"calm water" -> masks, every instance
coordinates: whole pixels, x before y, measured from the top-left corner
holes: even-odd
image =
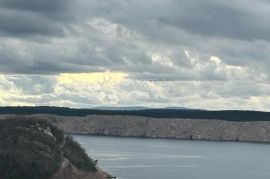
[[[81,143],[91,157],[99,160],[99,166],[106,171],[116,176],[120,179],[202,179],[270,179],[270,145],[264,144],[221,142],[189,141],[176,140],[125,138],[86,136],[74,136],[75,139]]]

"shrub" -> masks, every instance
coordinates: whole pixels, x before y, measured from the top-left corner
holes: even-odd
[[[0,178],[3,179],[44,179],[50,176],[59,169],[62,159],[60,143],[63,142],[64,137],[62,133],[53,126],[45,121],[26,118],[11,118],[4,120],[0,121]],[[47,135],[44,131],[49,129],[51,130],[52,136]]]
[[[88,156],[82,147],[77,142],[73,140],[71,136],[70,136],[66,138],[64,148],[64,156],[76,167],[80,169],[93,172],[97,170],[96,165],[90,157],[88,157]]]

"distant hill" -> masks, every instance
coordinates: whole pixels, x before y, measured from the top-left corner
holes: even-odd
[[[53,107],[42,106],[38,107],[0,107],[0,114],[17,114],[21,115],[42,114],[53,114],[63,116],[79,116],[94,115],[92,114],[99,115],[131,115],[148,117],[159,118],[177,118],[200,119],[215,119],[233,121],[239,121],[243,122],[247,121],[270,121],[270,112],[250,111],[229,110],[219,111],[196,110],[184,109],[170,109],[166,108],[162,109],[143,109],[133,110],[125,109],[127,110],[120,109],[122,110],[113,109],[108,110],[100,109],[77,109],[62,107]]]
[[[161,108],[152,108],[141,106],[120,106],[116,107],[108,106],[98,106],[96,107],[91,108],[93,109],[108,110],[139,110],[154,109],[159,109]],[[194,110],[193,108],[179,107],[175,106],[172,106],[163,108],[162,109],[175,109]]]
[[[92,109],[107,110],[142,110],[149,109],[148,107],[138,106],[122,106],[118,107],[104,106],[96,106],[98,107],[93,107]]]

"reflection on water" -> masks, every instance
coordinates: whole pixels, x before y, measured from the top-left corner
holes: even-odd
[[[73,136],[86,150],[91,157],[99,160],[99,166],[106,171],[116,176],[121,179],[162,179],[166,178],[187,179],[270,179],[270,145],[266,144],[237,143],[229,142],[184,141],[182,140],[155,139],[129,138],[101,137],[92,136]]]

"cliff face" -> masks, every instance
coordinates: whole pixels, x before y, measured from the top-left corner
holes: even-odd
[[[54,121],[58,127],[62,128],[66,133],[73,134],[80,134],[103,135],[113,136],[136,137],[170,138],[204,140],[231,141],[260,142],[270,142],[270,122],[236,122],[217,120],[191,119],[171,119],[162,118],[162,119],[133,116],[115,116],[93,115],[83,117],[70,117],[50,116]]]
[[[152,118],[135,116],[99,115],[91,115],[84,117],[71,117],[51,115],[33,115],[33,116],[51,121],[57,126],[62,129],[68,134],[97,135],[117,136],[128,137],[138,137],[161,138],[170,138],[185,139],[204,140],[233,141],[256,142],[270,142],[270,122],[236,122],[220,120],[191,119],[171,118]],[[8,117],[1,115],[0,119]]]

